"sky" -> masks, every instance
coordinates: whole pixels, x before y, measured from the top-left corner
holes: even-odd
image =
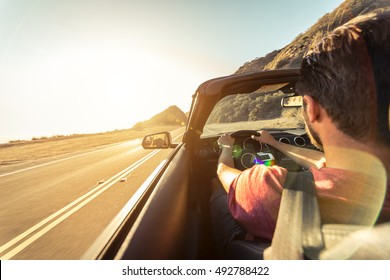
[[[130,128],[139,121],[146,120],[174,104],[186,112],[190,109],[191,97],[200,83],[213,78],[232,74],[246,62],[265,55],[288,44],[299,34],[305,31],[326,13],[331,12],[344,1],[338,0],[243,0],[237,1],[215,0],[48,0],[0,0],[0,144],[12,140],[26,140],[36,137],[100,132]]]

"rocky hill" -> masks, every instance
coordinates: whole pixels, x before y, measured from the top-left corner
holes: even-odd
[[[150,119],[145,121],[139,122],[133,126],[133,129],[143,129],[149,127],[161,126],[170,125],[177,125],[181,126],[185,125],[187,121],[187,117],[185,113],[180,109],[176,106],[170,106],[170,107],[154,116]]]
[[[262,57],[258,58],[246,63],[237,70],[235,74],[247,73],[259,71],[286,68],[294,68],[299,67],[303,56],[307,51],[313,42],[322,37],[328,32],[332,30],[357,16],[368,12],[378,8],[390,7],[390,0],[346,0],[337,8],[332,12],[326,14],[322,17],[311,27],[305,32],[300,34],[289,44],[280,50],[276,50]]]

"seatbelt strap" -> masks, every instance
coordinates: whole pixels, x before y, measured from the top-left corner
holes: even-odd
[[[303,206],[302,212],[303,217],[302,226],[302,241],[303,253],[306,258],[311,259],[319,259],[319,254],[324,248],[324,243],[321,228],[322,223],[321,222],[319,207],[317,199],[315,186],[313,177],[310,171],[302,172],[301,176],[301,180],[303,181]]]
[[[292,172],[287,173],[286,182],[283,188],[282,197],[275,230],[271,246],[264,251],[264,259],[304,259],[305,257],[311,259],[318,259],[320,251],[324,248],[321,230],[321,223],[319,210],[313,176],[310,171],[296,173]]]

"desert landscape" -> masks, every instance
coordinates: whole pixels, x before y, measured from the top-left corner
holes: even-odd
[[[176,106],[170,106],[170,107],[154,116],[151,119],[135,124],[132,128],[105,132],[93,134],[77,134],[66,136],[34,137],[30,140],[14,140],[4,144],[0,144],[0,171],[18,166],[22,164],[31,163],[44,159],[54,159],[59,156],[91,150],[140,138],[148,134],[163,131],[170,131],[185,125],[187,118],[185,114]]]
[[[24,163],[27,161],[32,161],[44,158],[53,157],[61,155],[93,149],[104,146],[118,143],[140,138],[147,134],[162,131],[168,131],[177,128],[177,126],[158,126],[140,130],[129,129],[93,134],[87,134],[44,138],[28,141],[12,141],[9,143],[0,145],[0,169],[5,166],[16,164]]]

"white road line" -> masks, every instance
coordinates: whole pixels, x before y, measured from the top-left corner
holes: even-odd
[[[76,205],[79,204],[79,205],[71,210],[67,213],[39,231],[8,253],[2,256],[1,255],[1,259],[7,259],[11,258],[25,248],[44,234],[64,220],[89,202],[96,197],[116,183],[119,179],[121,177],[139,167],[139,166],[159,152],[158,150],[149,154],[130,166],[118,173],[102,184],[93,189],[76,200],[61,209],[42,221],[16,237],[0,247],[0,253],[1,253],[13,246],[46,224],[50,222],[56,218]]]

